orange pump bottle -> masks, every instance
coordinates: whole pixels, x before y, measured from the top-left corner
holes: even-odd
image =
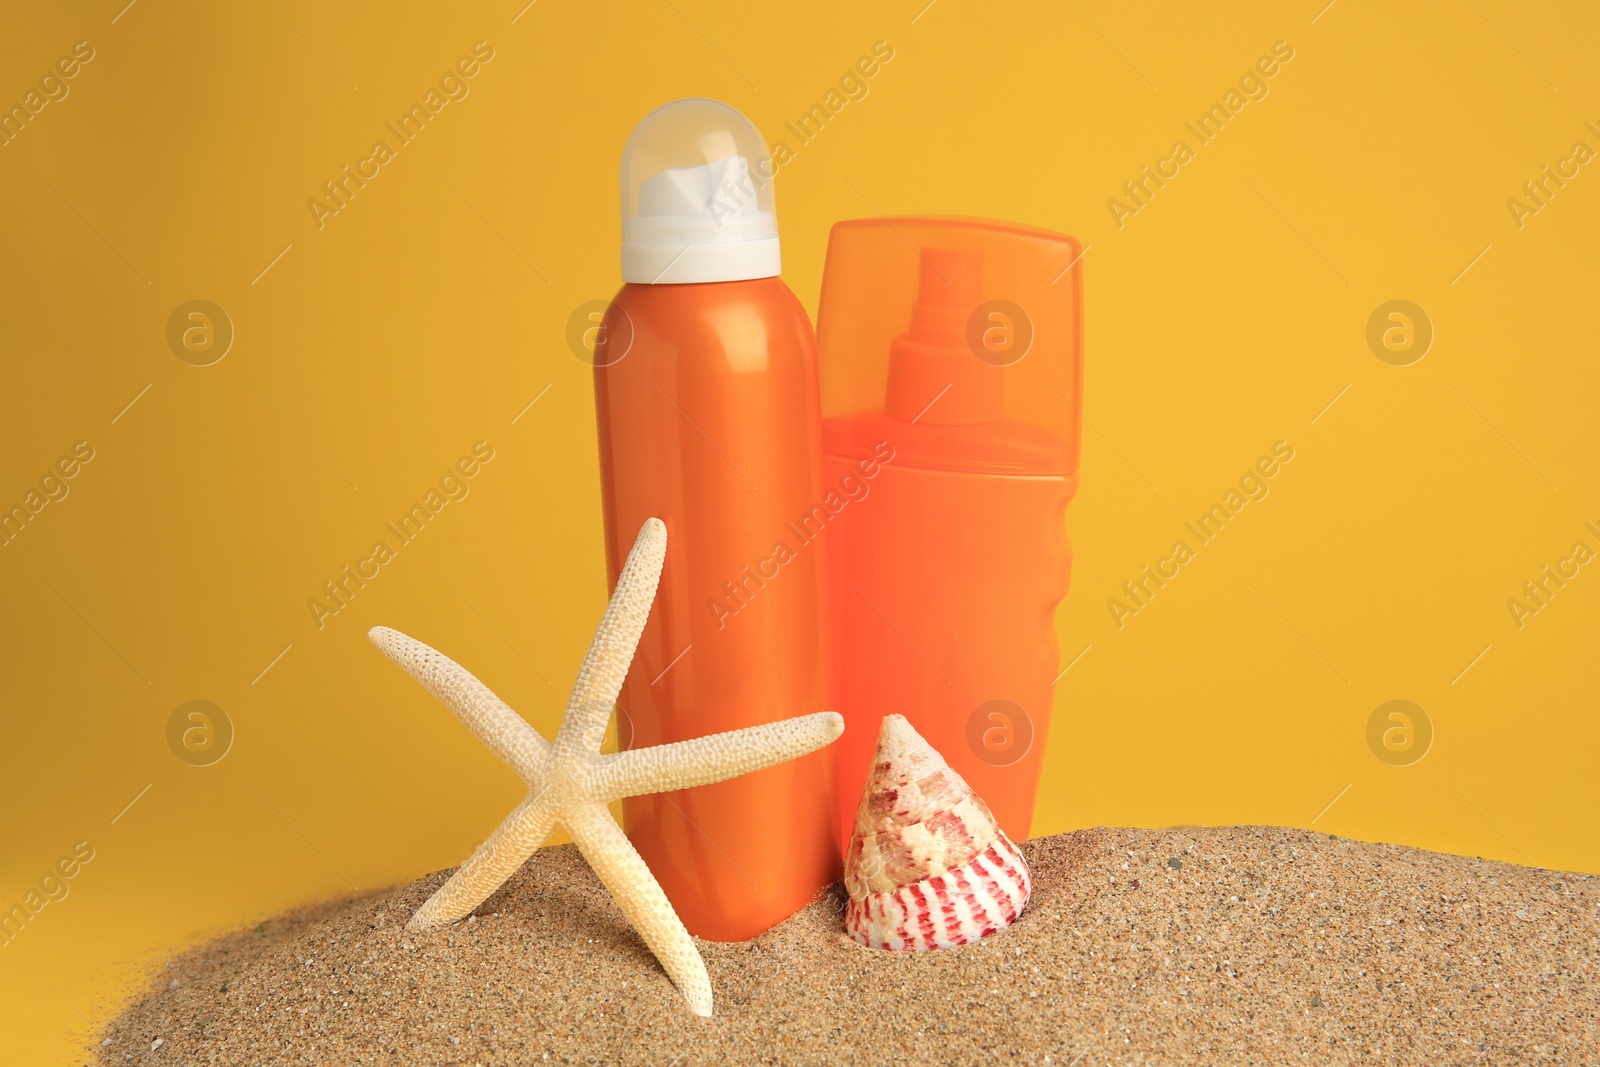
[[[1081,307],[1078,244],[1066,236],[1012,224],[941,218],[898,218],[840,222],[831,233],[818,326],[823,393],[826,485],[841,485],[848,502],[829,525],[836,701],[848,727],[835,745],[835,841],[846,843],[883,714],[902,713],[986,801],[1009,836],[1022,841],[1030,830],[1060,658],[1052,615],[1068,588],[1071,555],[1063,515],[1078,485]]]
[[[781,280],[770,174],[761,137],[740,113],[713,101],[689,100],[667,105],[642,121],[623,154],[624,284],[607,311],[595,349],[595,381],[608,568],[613,586],[638,527],[651,515],[666,522],[669,541],[657,598],[617,706],[619,743],[623,748],[659,745],[831,708],[823,545],[801,539],[792,527],[820,497],[821,439],[815,341],[805,310]],[[839,875],[829,828],[828,761],[825,751],[719,784],[623,801],[623,826],[691,933],[712,940],[748,940],[799,909]]]

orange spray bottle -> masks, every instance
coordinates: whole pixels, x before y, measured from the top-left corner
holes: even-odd
[[[821,496],[821,435],[814,334],[802,305],[780,279],[771,164],[761,135],[738,111],[710,100],[682,100],[647,115],[628,142],[622,162],[624,284],[606,313],[595,349],[595,381],[608,567],[614,585],[635,532],[649,515],[665,520],[670,540],[658,594],[617,707],[621,746],[654,746],[831,708],[823,548],[791,527]],[[839,875],[829,825],[827,756],[825,751],[716,785],[624,800],[624,828],[692,934],[714,940],[747,940],[794,912]]]
[[[827,482],[844,487],[848,503],[831,520],[829,534],[837,709],[846,717],[846,734],[828,750],[835,763],[835,835],[846,843],[882,715],[902,713],[987,802],[1007,834],[1020,841],[1029,833],[1060,662],[1052,615],[1067,591],[1070,561],[1063,514],[1077,487],[1081,375],[1081,286],[1078,243],[1068,237],[1019,225],[949,218],[883,218],[839,223],[830,236],[818,322]]]

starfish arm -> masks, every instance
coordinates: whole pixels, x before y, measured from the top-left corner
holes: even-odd
[[[408,922],[407,928],[416,932],[454,923],[469,914],[508,879],[546,840],[556,821],[555,805],[542,792],[529,798],[516,808],[445,884],[423,904]]]
[[[368,633],[369,641],[454,713],[462,723],[526,780],[537,777],[544,767],[550,746],[523,719],[469,672],[447,657],[425,644],[388,627],[374,627]]]
[[[657,518],[646,519],[618,579],[616,587],[577,676],[557,740],[558,744],[574,745],[590,752],[598,752],[614,705],[646,623],[664,564],[667,536],[665,524]]]
[[[619,753],[611,763],[596,771],[590,781],[590,795],[608,802],[625,797],[690,788],[719,782],[802,756],[828,745],[844,732],[843,718],[835,712],[822,712],[674,743]]]
[[[705,965],[688,933],[652,873],[607,810],[600,805],[582,805],[565,816],[562,821],[588,863],[698,1016],[712,1015],[712,991]]]

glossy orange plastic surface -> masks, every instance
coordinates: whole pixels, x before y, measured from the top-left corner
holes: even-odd
[[[1022,841],[1030,830],[1060,659],[1052,615],[1068,589],[1071,555],[1064,528],[1064,512],[1077,487],[1081,323],[1076,241],[1047,231],[975,220],[903,218],[840,223],[830,241],[818,330],[822,364],[826,482],[846,482],[853,493],[829,530],[837,705],[847,722],[846,734],[829,749],[835,762],[835,839],[846,842],[883,714],[902,713],[988,804],[1008,835]]]
[[[805,310],[778,277],[744,281],[673,285],[625,285],[613,300],[595,350],[595,379],[609,576],[613,586],[638,527],[651,515],[665,520],[670,540],[657,598],[617,707],[621,747],[658,745],[832,708],[823,544],[807,519],[823,498],[815,342]],[[712,786],[624,800],[624,828],[692,934],[714,940],[748,940],[797,910],[839,875],[839,860],[829,832],[829,759],[825,751]]]

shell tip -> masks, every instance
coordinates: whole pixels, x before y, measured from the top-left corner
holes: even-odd
[[[904,716],[899,714],[891,714],[883,717],[877,744],[877,759],[895,761],[911,753],[922,752],[942,762],[942,758]]]

